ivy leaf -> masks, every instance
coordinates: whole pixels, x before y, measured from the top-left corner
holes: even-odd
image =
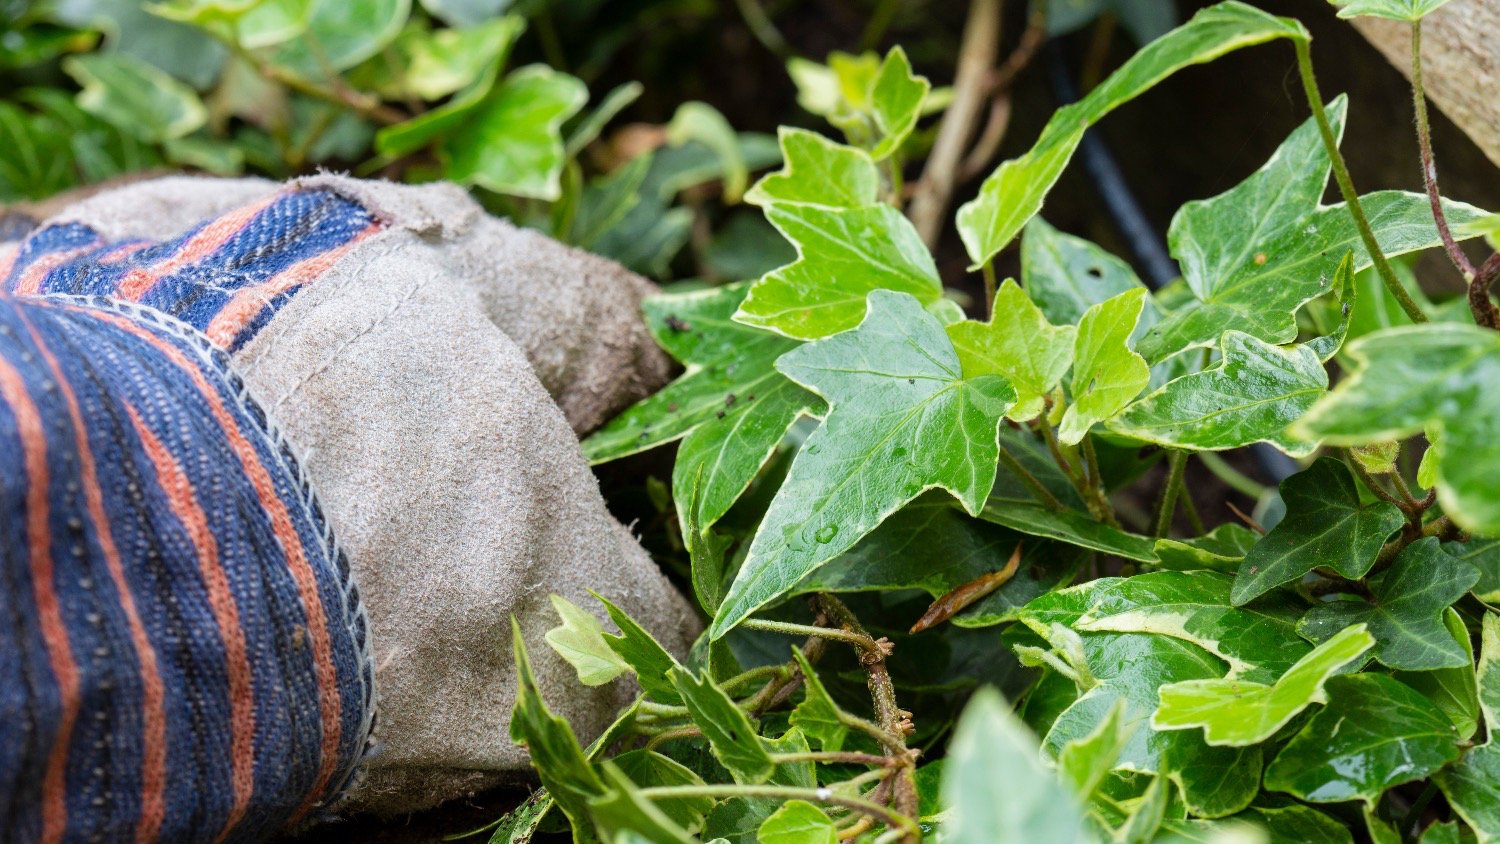
[[[1163,821],[1169,800],[1174,796],[1172,787],[1165,776],[1159,775],[1153,778],[1145,793],[1138,801],[1135,809],[1120,828],[1115,832],[1114,839],[1119,844],[1145,844],[1153,840]]]
[[[1162,567],[1169,570],[1188,571],[1203,569],[1219,571],[1229,571],[1237,569],[1248,552],[1259,540],[1260,536],[1245,526],[1231,522],[1222,524],[1204,536],[1181,540],[1166,538],[1156,539],[1154,551]]]
[[[1085,813],[1077,800],[1041,762],[1035,738],[994,689],[985,688],[973,695],[960,718],[945,761],[942,782],[943,804],[950,807],[942,830],[943,840],[952,844],[991,844],[996,841],[1032,841],[1053,844],[1082,844],[1096,840],[1084,824]]]
[[[1482,623],[1481,656],[1478,668],[1479,700],[1489,735],[1487,743],[1468,750],[1459,761],[1434,777],[1453,809],[1474,831],[1481,842],[1500,842],[1500,744],[1496,744],[1495,737],[1500,730],[1500,616],[1486,612]]]
[[[631,668],[606,642],[603,625],[591,614],[557,594],[552,593],[549,597],[563,624],[546,632],[546,642],[577,671],[580,682],[587,686],[600,686],[610,682]]]
[[[1360,16],[1372,16],[1407,22],[1416,22],[1446,4],[1450,0],[1330,0],[1334,5],[1339,7],[1338,16],[1342,18],[1352,18]]]
[[[1248,552],[1238,571],[1230,599],[1239,606],[1282,584],[1296,580],[1319,565],[1327,565],[1348,579],[1358,579],[1369,571],[1386,539],[1405,522],[1399,508],[1385,501],[1363,502],[1348,468],[1334,458],[1324,458],[1282,482],[1280,488],[1288,515]]]
[[[1180,836],[1182,844],[1201,842],[1208,844],[1239,840],[1236,836],[1244,835],[1246,825],[1257,831],[1263,831],[1266,837],[1248,839],[1275,842],[1299,842],[1303,844],[1354,844],[1354,840],[1348,829],[1343,823],[1307,806],[1290,802],[1284,806],[1254,806],[1223,820],[1168,820],[1164,822],[1164,831]]]
[[[839,717],[840,712],[815,671],[800,649],[793,647],[793,654],[803,676],[804,699],[793,709],[788,722],[809,738],[817,742],[820,750],[834,752],[841,750],[849,729]]]
[[[869,314],[856,330],[791,350],[777,362],[785,375],[824,396],[831,408],[823,425],[808,438],[767,510],[749,552],[713,624],[711,635],[717,639],[756,609],[786,593],[811,572],[846,551],[884,519],[925,490],[940,487],[954,494],[972,515],[980,509],[994,482],[1000,419],[1013,403],[1016,394],[1003,379],[993,376],[966,379],[941,324],[912,297],[884,290],[870,293]]]
[[[880,180],[877,168],[870,156],[862,150],[834,142],[816,133],[783,125],[777,132],[784,163],[782,169],[761,178],[745,196],[746,202],[763,207],[784,203],[809,204],[848,209],[877,205]]]
[[[1345,629],[1304,656],[1271,685],[1235,679],[1185,681],[1160,688],[1160,705],[1152,719],[1153,729],[1164,730],[1203,728],[1206,742],[1211,745],[1246,746],[1257,744],[1270,738],[1306,707],[1314,703],[1328,703],[1324,686],[1328,679],[1374,645],[1374,640],[1362,624]]]
[[[681,702],[676,688],[667,675],[670,671],[683,669],[679,662],[648,632],[626,613],[604,598],[595,594],[605,608],[611,619],[621,631],[619,635],[602,634],[606,643],[636,674],[643,691],[652,699],[658,702],[675,705]]]
[[[825,813],[812,804],[801,800],[790,800],[785,803],[761,824],[757,833],[758,841],[762,844],[838,844],[838,829]]]
[[[1397,670],[1422,671],[1471,665],[1467,652],[1454,639],[1443,622],[1443,612],[1466,593],[1478,579],[1477,569],[1446,554],[1435,537],[1426,537],[1404,548],[1388,569],[1368,579],[1374,603],[1357,600],[1340,600],[1314,606],[1299,624],[1299,632],[1313,641],[1322,641],[1349,624],[1366,623],[1378,643],[1374,656],[1381,664]]]
[[[1392,676],[1426,696],[1452,720],[1459,738],[1468,741],[1479,727],[1479,705],[1473,649],[1469,632],[1462,618],[1451,606],[1443,614],[1443,622],[1450,635],[1463,651],[1466,659],[1465,664],[1457,667],[1423,671],[1397,672]]]
[[[636,786],[614,762],[604,761],[601,767],[602,778],[607,785],[605,793],[588,799],[588,809],[604,841],[619,842],[637,840],[654,844],[693,844],[694,840],[690,834],[676,823],[662,808],[640,795]]]
[[[1152,539],[1105,525],[1074,509],[1053,510],[1029,497],[995,495],[990,498],[978,518],[1027,534],[1047,538],[1140,562],[1153,563],[1157,561]]]
[[[468,115],[466,121],[444,139],[440,147],[447,178],[466,184],[474,184],[499,193],[555,201],[561,194],[560,176],[566,159],[560,129],[563,122],[578,112],[587,100],[587,89],[580,80],[542,65],[532,65],[515,70]]]
[[[1500,533],[1500,476],[1491,469],[1500,463],[1500,392],[1492,388],[1500,381],[1500,334],[1470,325],[1452,324],[1439,325],[1424,324],[1380,331],[1352,342],[1345,350],[1353,363],[1352,373],[1296,423],[1294,431],[1342,446],[1403,438],[1425,428],[1437,435],[1433,447],[1439,500],[1445,512],[1462,527],[1483,534]]]
[[[916,123],[922,112],[922,106],[931,86],[926,78],[914,75],[904,49],[897,45],[886,55],[870,92],[870,103],[876,125],[882,135],[870,153],[875,160],[882,160],[897,152],[915,127]]]
[[[1124,725],[1124,702],[1117,702],[1097,728],[1086,736],[1068,742],[1057,756],[1057,773],[1079,798],[1087,802],[1110,772],[1114,769],[1130,737],[1131,729]]]
[[[734,318],[741,323],[770,329],[796,339],[816,339],[854,328],[865,315],[867,294],[878,289],[908,293],[929,306],[941,299],[942,285],[932,258],[912,224],[896,209],[885,204],[849,209],[807,204],[779,203],[766,207],[766,218],[797,248],[798,260],[757,280]]]
[[[1026,224],[1021,243],[1021,280],[1027,293],[1051,322],[1060,325],[1076,325],[1090,307],[1130,290],[1145,287],[1129,264],[1087,240],[1061,232],[1037,215]],[[1145,300],[1137,333],[1142,332],[1161,317],[1148,296]]]
[[[1115,433],[1172,447],[1199,450],[1225,450],[1265,441],[1292,456],[1311,454],[1317,442],[1300,440],[1286,434],[1286,428],[1327,391],[1327,375],[1317,354],[1306,346],[1278,347],[1239,331],[1225,331],[1220,342],[1221,358],[1218,366],[1179,377],[1132,404],[1109,423]]]
[[[1372,808],[1387,788],[1429,776],[1459,757],[1451,722],[1424,697],[1398,681],[1381,674],[1365,673],[1332,677],[1325,684],[1330,701],[1282,749],[1266,770],[1265,788],[1288,793],[1308,802],[1340,802],[1359,799]]]
[[[1088,593],[1088,609],[1072,624],[1076,630],[1145,633],[1170,636],[1195,644],[1228,663],[1230,678],[1270,681],[1309,651],[1297,635],[1296,624],[1302,607],[1289,601],[1268,599],[1249,607],[1234,607],[1230,602],[1231,577],[1211,572],[1182,572],[1162,571],[1120,579],[1095,580],[1082,590]]]
[[[671,669],[667,679],[675,686],[693,721],[708,741],[714,757],[732,773],[736,782],[752,784],[765,782],[775,770],[775,766],[749,718],[722,689],[709,678],[695,676],[681,667]]]
[[[567,817],[575,830],[591,828],[587,806],[590,799],[605,792],[605,786],[590,763],[568,722],[548,709],[533,672],[518,623],[512,615],[513,657],[517,675],[517,695],[510,726],[511,739],[525,744],[531,763],[543,785]]]
[[[1031,150],[1021,157],[1004,163],[983,183],[978,197],[962,206],[957,214],[959,232],[975,269],[988,262],[1015,237],[1041,207],[1047,193],[1056,182],[1088,128],[1118,106],[1138,96],[1172,73],[1186,66],[1206,62],[1237,49],[1279,38],[1306,40],[1309,36],[1297,21],[1275,17],[1238,2],[1224,2],[1199,12],[1187,23],[1147,45],[1080,101],[1055,112]]]
[[[1149,360],[1158,361],[1187,348],[1211,345],[1227,329],[1242,331],[1268,343],[1282,344],[1297,338],[1296,312],[1303,304],[1326,293],[1342,257],[1352,252],[1355,272],[1372,264],[1351,214],[1343,204],[1320,205],[1332,164],[1312,118],[1295,130],[1262,168],[1231,190],[1217,196],[1185,204],[1174,217],[1168,235],[1171,249],[1182,265],[1184,279],[1196,298],[1171,314],[1144,336],[1137,349]],[[1381,191],[1362,196],[1360,202],[1378,242],[1387,256],[1402,254],[1440,244],[1426,195],[1396,191]],[[1466,225],[1485,213],[1466,204],[1445,201],[1445,209],[1459,239],[1479,234]],[[1342,133],[1347,103],[1341,96],[1328,104],[1329,117],[1336,135]]]
[[[77,105],[91,114],[147,143],[157,143],[186,136],[207,122],[207,110],[193,89],[145,61],[124,53],[94,53],[67,57],[61,66],[83,87],[77,96]]]
[[[306,78],[323,80],[331,72],[347,70],[376,55],[396,38],[410,15],[411,0],[344,0],[337,2],[311,2],[312,9],[304,32],[298,37],[281,43],[272,54],[273,64],[294,70]]]
[[[1000,375],[1010,382],[1017,395],[1016,403],[1007,416],[1018,421],[1030,421],[1042,412],[1045,398],[1059,384],[1073,362],[1075,328],[1071,325],[1053,326],[1015,281],[1007,279],[995,293],[990,322],[967,320],[947,326],[947,331],[966,376]]]
[[[701,531],[718,521],[749,485],[794,421],[801,415],[824,413],[823,401],[774,370],[774,361],[797,344],[771,332],[749,328],[730,319],[747,292],[748,282],[706,290],[650,297],[643,304],[647,324],[659,344],[686,367],[684,373],[664,389],[634,405],[584,441],[583,451],[593,464],[603,462],[655,447],[686,435],[673,470],[673,495],[685,530],[692,510]]]
[[[1094,424],[1111,419],[1136,397],[1150,380],[1150,371],[1143,358],[1129,348],[1129,340],[1136,327],[1146,299],[1145,288],[1134,288],[1090,307],[1080,319],[1075,343],[1071,401],[1059,425],[1059,439],[1068,446],[1078,443]]]
[[[634,785],[641,787],[703,786],[704,782],[698,774],[675,760],[650,750],[639,749],[625,752],[610,759],[610,763],[627,776]],[[655,801],[655,805],[678,826],[690,831],[700,828],[705,816],[713,807],[715,800],[707,797],[679,797]]]

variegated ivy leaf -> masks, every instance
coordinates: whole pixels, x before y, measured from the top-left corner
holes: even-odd
[[[1493,470],[1500,462],[1500,365],[1500,333],[1472,326],[1424,324],[1380,331],[1352,342],[1346,351],[1354,365],[1353,372],[1297,422],[1293,431],[1337,445],[1356,445],[1406,437],[1425,428],[1438,435],[1429,451],[1436,463],[1423,468],[1435,475],[1439,499],[1446,514],[1463,527],[1486,535],[1500,534],[1500,474]]]
[[[1150,380],[1150,370],[1143,358],[1130,348],[1129,340],[1136,327],[1147,297],[1145,288],[1133,288],[1090,307],[1080,320],[1075,341],[1070,403],[1059,425],[1059,438],[1068,445],[1077,444],[1094,424],[1111,419],[1135,398]]]
[[[767,219],[797,248],[797,260],[758,279],[734,316],[737,321],[800,339],[814,339],[852,328],[865,314],[865,296],[875,288],[908,292],[938,313],[943,306],[942,287],[933,259],[907,218],[878,199],[879,177],[875,162],[862,150],[835,143],[808,131],[782,128],[779,138],[785,164],[781,170],[763,177],[747,194],[747,201],[764,207]]]
[[[1500,616],[1486,612],[1482,623],[1481,652],[1477,673],[1479,703],[1489,735],[1487,743],[1468,750],[1458,762],[1438,774],[1434,778],[1456,813],[1474,830],[1480,842],[1500,842],[1500,780],[1500,744],[1495,740],[1500,731]]]
[[[926,78],[914,75],[904,49],[897,45],[887,55],[871,89],[870,100],[879,139],[870,153],[878,161],[896,153],[913,130],[922,112],[923,103],[931,87]]]
[[[511,72],[466,118],[464,123],[443,139],[439,149],[447,177],[458,182],[477,185],[499,193],[552,200],[562,195],[560,177],[566,160],[560,125],[583,107],[589,95],[582,81],[542,65],[531,65]]]
[[[1108,424],[1113,432],[1176,448],[1199,450],[1225,450],[1265,441],[1292,456],[1311,454],[1317,441],[1299,439],[1288,434],[1286,428],[1327,391],[1327,374],[1317,353],[1307,345],[1284,347],[1272,345],[1241,331],[1226,331],[1220,342],[1221,359],[1216,367],[1179,377],[1130,405]]]
[[[809,573],[840,555],[902,506],[928,489],[940,487],[954,494],[972,516],[980,510],[995,481],[999,422],[1015,401],[1015,392],[1004,379],[990,375],[967,379],[941,323],[909,295],[879,289],[869,295],[869,313],[857,329],[787,352],[776,364],[786,376],[825,397],[831,408],[824,422],[804,443],[757,531],[748,554],[718,612],[711,633],[717,639],[758,608],[789,592]]]
[[[1059,231],[1037,215],[1026,225],[1021,242],[1021,281],[1027,293],[1051,322],[1060,325],[1076,325],[1090,307],[1127,291],[1145,287],[1129,264],[1090,241]],[[1154,302],[1147,296],[1133,340],[1161,318]]]
[[[986,323],[967,320],[947,326],[947,333],[957,353],[965,375],[971,377],[988,374],[1003,376],[1016,391],[1017,401],[1007,416],[1018,421],[1030,421],[1043,411],[1045,398],[1060,383],[1073,361],[1075,328],[1071,325],[1053,326],[1014,280],[1006,280],[995,293],[991,320]]]
[[[1203,728],[1206,740],[1210,745],[1249,746],[1269,739],[1308,705],[1328,702],[1324,686],[1327,680],[1374,645],[1374,640],[1362,624],[1345,629],[1301,658],[1271,685],[1235,679],[1185,681],[1160,688],[1160,704],[1152,720],[1152,726],[1159,730]]]
[[[1407,22],[1416,22],[1446,4],[1449,0],[1330,0],[1334,5],[1339,7],[1338,16],[1342,18],[1352,18],[1360,16],[1372,16]]]
[[[1181,264],[1185,280],[1195,298],[1152,328],[1137,347],[1148,360],[1159,361],[1188,348],[1212,345],[1226,329],[1244,332],[1268,343],[1284,344],[1297,338],[1296,312],[1303,304],[1326,293],[1342,258],[1352,251],[1355,272],[1372,264],[1352,216],[1344,204],[1320,205],[1332,165],[1315,124],[1311,118],[1296,129],[1262,168],[1231,190],[1212,198],[1186,203],[1174,217],[1168,235],[1171,251]],[[1399,255],[1440,244],[1426,195],[1396,191],[1381,191],[1361,196],[1361,203],[1378,243],[1386,255]],[[1485,212],[1466,204],[1444,201],[1448,217],[1460,239],[1479,234],[1466,225],[1481,218]],[[1341,134],[1347,106],[1342,96],[1329,103],[1328,112],[1336,134]]]
[[[182,137],[201,127],[207,120],[207,110],[194,90],[146,61],[124,53],[93,53],[65,58],[62,67],[83,87],[77,96],[77,104],[84,110],[148,143],[157,143]]]
[[[836,52],[830,55],[827,66],[803,59],[791,59],[787,68],[799,92],[799,103],[804,109],[824,117],[844,132],[850,143],[869,149],[874,159],[883,160],[899,150],[924,112],[924,104],[931,89],[930,83],[923,77],[914,75],[904,49],[896,45],[881,62],[873,52],[857,55]]]
[[[983,183],[979,196],[959,209],[958,229],[975,269],[986,263],[1005,247],[1040,209],[1048,191],[1056,183],[1089,126],[1183,67],[1208,61],[1239,48],[1279,38],[1306,40],[1309,36],[1297,21],[1275,17],[1238,2],[1224,2],[1199,12],[1192,19],[1143,48],[1080,101],[1055,112],[1031,150],[1021,157],[1004,163]]]

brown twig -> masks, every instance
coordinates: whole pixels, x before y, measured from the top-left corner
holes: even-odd
[[[953,88],[954,95],[939,125],[937,136],[908,210],[908,216],[926,244],[932,247],[941,231],[944,217],[955,186],[960,163],[979,112],[985,101],[985,82],[999,47],[1002,0],[972,0],[958,57]]]
[[[1467,282],[1471,283],[1476,275],[1476,270],[1454,239],[1442,205],[1432,147],[1425,92],[1423,87],[1421,53],[1421,20],[1411,23],[1411,84],[1423,179],[1435,223],[1446,254]]]

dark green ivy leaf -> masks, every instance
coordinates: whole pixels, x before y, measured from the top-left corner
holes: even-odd
[[[1426,537],[1404,548],[1388,569],[1368,579],[1373,600],[1338,600],[1313,607],[1297,626],[1300,633],[1319,643],[1351,624],[1366,623],[1377,642],[1373,657],[1382,664],[1398,670],[1422,671],[1471,665],[1470,656],[1446,628],[1442,614],[1471,588],[1478,578],[1477,569],[1446,554],[1435,537]]]
[[[720,687],[707,677],[698,677],[682,668],[673,668],[665,678],[676,687],[694,722],[708,740],[714,757],[730,771],[738,782],[751,784],[765,782],[775,770],[774,764],[749,718]]]
[[[1299,578],[1317,566],[1328,565],[1346,578],[1357,579],[1369,571],[1386,539],[1402,525],[1405,519],[1398,508],[1385,501],[1361,502],[1356,484],[1347,467],[1335,458],[1322,458],[1307,469],[1282,481],[1281,491],[1288,515],[1249,551],[1239,569],[1231,596],[1235,604],[1243,604],[1275,587]]]

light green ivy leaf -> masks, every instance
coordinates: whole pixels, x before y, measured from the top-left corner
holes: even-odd
[[[1397,506],[1380,500],[1364,502],[1347,467],[1336,459],[1324,458],[1282,482],[1280,488],[1288,515],[1249,551],[1239,569],[1231,596],[1235,604],[1243,604],[1278,586],[1296,580],[1319,565],[1327,565],[1346,578],[1357,579],[1369,571],[1386,539],[1403,525],[1404,518]]]
[[[825,813],[812,804],[801,800],[792,800],[786,802],[760,825],[757,835],[760,844],[838,844],[838,829]]]
[[[1416,22],[1446,4],[1449,0],[1329,0],[1334,5],[1339,7],[1338,16],[1342,18],[1352,18],[1360,16],[1372,16],[1407,22]]]
[[[1059,426],[1059,439],[1068,446],[1078,443],[1096,423],[1109,420],[1129,404],[1149,382],[1151,373],[1143,358],[1130,348],[1129,341],[1137,325],[1147,297],[1145,288],[1134,288],[1089,307],[1080,320],[1075,341],[1073,374],[1071,381],[1071,399]]]
[[[1057,773],[1079,799],[1088,802],[1108,774],[1113,771],[1130,737],[1131,729],[1124,725],[1125,705],[1118,701],[1097,728],[1087,735],[1067,742],[1057,756]]]
[[[1477,569],[1444,553],[1436,537],[1426,537],[1402,549],[1388,569],[1369,578],[1372,601],[1346,599],[1320,604],[1311,609],[1299,624],[1298,631],[1313,641],[1323,641],[1350,624],[1366,623],[1377,642],[1374,658],[1386,667],[1414,672],[1471,665],[1468,650],[1455,641],[1442,619],[1446,610],[1472,587],[1478,578]]]
[[[1492,470],[1500,461],[1500,391],[1493,388],[1500,380],[1500,333],[1472,326],[1423,324],[1380,331],[1352,342],[1346,350],[1355,367],[1351,374],[1295,424],[1294,432],[1338,445],[1355,445],[1410,436],[1425,427],[1438,435],[1430,453],[1435,455],[1436,489],[1445,513],[1465,528],[1483,534],[1500,534],[1500,474]]]
[[[326,78],[329,71],[347,70],[376,55],[396,38],[410,15],[412,0],[310,0],[312,11],[302,34],[277,46],[271,60],[277,65],[294,70],[306,78],[320,80]]]
[[[914,75],[904,49],[897,45],[886,56],[870,90],[870,106],[881,137],[870,153],[875,160],[882,160],[897,152],[915,127],[922,112],[922,106],[931,86],[926,78]]]
[[[1257,744],[1270,738],[1306,707],[1314,703],[1328,703],[1324,686],[1328,679],[1375,644],[1364,625],[1355,625],[1345,629],[1301,658],[1271,685],[1235,679],[1185,681],[1160,688],[1160,704],[1152,720],[1152,727],[1159,730],[1202,729],[1209,745],[1246,746]]]
[[[841,711],[834,702],[817,674],[800,649],[793,647],[793,654],[802,673],[804,696],[789,716],[789,724],[798,729],[811,740],[816,741],[821,750],[831,752],[841,751],[850,729],[839,716]]]
[[[1084,822],[1085,813],[1077,798],[1042,764],[1036,740],[996,691],[986,688],[973,695],[960,718],[948,751],[942,777],[943,804],[949,807],[943,827],[943,840],[949,844],[992,844],[996,841],[1045,842],[1052,844],[1098,844]]]
[[[87,112],[147,143],[157,143],[182,137],[203,126],[207,119],[207,110],[193,89],[143,60],[124,53],[93,53],[65,58],[62,68],[83,87],[77,96],[77,104]]]
[[[978,197],[961,207],[957,215],[959,232],[975,269],[991,260],[1040,209],[1048,191],[1055,184],[1081,140],[1086,129],[1120,105],[1134,98],[1183,67],[1206,62],[1233,50],[1279,38],[1305,40],[1309,37],[1301,25],[1291,19],[1277,18],[1239,2],[1224,2],[1199,12],[1192,19],[1143,48],[1080,101],[1055,112],[1029,153],[1001,165],[983,184]]]
[[[763,207],[784,203],[807,204],[849,209],[871,206],[878,203],[879,173],[872,159],[862,150],[832,141],[816,133],[783,125],[777,132],[784,163],[780,170],[762,177],[745,195],[746,202]]]
[[[512,71],[439,146],[447,177],[460,183],[476,185],[500,193],[555,201],[561,194],[560,176],[566,159],[560,130],[561,124],[580,110],[587,100],[587,89],[580,80],[542,65],[532,65]]]
[[[591,614],[557,594],[550,594],[549,598],[562,621],[561,625],[548,631],[545,636],[547,643],[577,671],[580,682],[587,686],[599,686],[611,682],[631,667],[607,644],[602,623]]]
[[[1073,362],[1075,328],[1071,325],[1053,326],[1014,280],[1006,280],[995,293],[991,319],[986,323],[968,320],[946,326],[947,333],[958,355],[965,376],[998,375],[1010,382],[1017,395],[1016,403],[1007,416],[1018,421],[1030,421],[1042,412],[1045,398],[1059,384]]]
[[[1325,683],[1329,701],[1282,749],[1266,770],[1265,788],[1288,793],[1308,802],[1341,802],[1359,799],[1372,808],[1387,788],[1429,776],[1457,758],[1458,748],[1451,722],[1424,697],[1398,681],[1381,674],[1365,673],[1332,677]]]
[[[888,516],[927,489],[942,487],[955,495],[972,515],[980,510],[994,483],[1000,419],[1015,401],[1015,393],[1003,379],[991,375],[967,380],[942,325],[911,296],[879,289],[869,295],[869,313],[858,329],[789,351],[776,364],[786,376],[823,396],[831,407],[825,422],[807,439],[770,506],[711,629],[716,639],[756,609],[785,594],[811,572],[850,548]]]
[[[1220,342],[1221,360],[1217,366],[1177,378],[1125,408],[1108,426],[1116,433],[1176,448],[1199,450],[1226,450],[1264,441],[1291,455],[1302,456],[1311,453],[1318,443],[1289,436],[1286,429],[1326,392],[1328,379],[1318,355],[1308,346],[1278,347],[1238,331],[1225,331]]]

